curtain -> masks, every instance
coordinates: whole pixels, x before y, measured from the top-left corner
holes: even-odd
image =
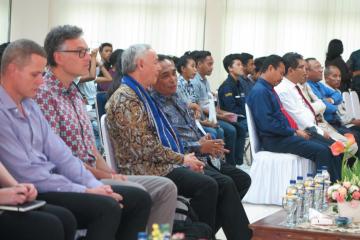
[[[130,45],[136,43],[148,43],[160,53],[168,54],[181,55],[187,50],[198,49],[202,49],[204,36],[203,32],[205,15],[205,0],[111,0],[50,0],[49,19],[50,28],[57,25],[68,24],[77,25],[83,29],[85,39],[90,47],[97,47],[103,42],[109,42],[113,44],[114,48],[126,48]]]
[[[0,40],[0,44],[9,41],[9,30],[10,24],[9,20],[10,14],[10,0],[0,0]]]
[[[274,53],[281,55],[291,51],[300,53],[305,57],[315,57],[322,62],[324,62],[328,44],[331,39],[336,38],[341,39],[344,45],[344,50],[343,59],[347,60],[352,51],[360,48],[360,0],[305,0],[301,1],[279,0],[257,0],[249,1],[227,0],[225,25],[224,29],[225,39],[222,47],[223,55],[235,52],[247,52],[252,54],[256,57],[267,55]]]

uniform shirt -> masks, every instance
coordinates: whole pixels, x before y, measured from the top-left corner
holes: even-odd
[[[40,88],[35,99],[54,132],[59,135],[70,148],[75,156],[79,158],[86,163],[94,167],[95,165],[95,158],[92,149],[95,145],[94,136],[91,123],[86,112],[84,103],[80,94],[74,84],[71,84],[69,88],[67,88],[62,84],[60,80],[56,78],[50,70],[47,70],[43,78],[45,83]]]
[[[245,76],[241,76],[239,79],[240,83],[242,86],[244,90],[245,96],[248,96],[251,90],[255,84],[255,82],[250,79],[251,78]]]
[[[88,188],[92,188],[102,185],[83,165],[79,159],[73,156],[70,150],[62,140],[62,139],[53,132],[38,106],[32,99],[24,99],[21,103],[25,113],[25,117],[19,112],[14,101],[10,97],[4,89],[0,85],[0,151],[1,161],[18,182],[24,182],[33,183],[39,192],[83,192]]]
[[[211,93],[211,91],[209,83],[207,79],[205,77],[204,80],[198,72],[195,76],[191,81],[194,87],[195,98],[195,102],[200,105],[201,108],[206,109],[208,108],[209,100],[209,95],[207,94]]]
[[[290,124],[280,108],[280,104],[276,93],[272,85],[267,82],[263,79],[259,78],[254,86],[252,90],[247,98],[247,103],[253,115],[254,121],[257,128],[257,131],[260,137],[266,137],[293,136],[295,132],[295,129],[291,128]]]
[[[313,91],[316,96],[323,101],[323,102],[326,106],[325,113],[324,111],[324,116],[327,121],[332,124],[336,123],[337,125],[340,121],[340,119],[337,113],[337,105],[341,103],[342,102],[342,98],[341,94],[327,87],[323,84],[320,82],[314,82],[310,80],[307,81],[307,82]],[[329,98],[333,99],[334,103],[334,104],[330,103],[325,99]]]
[[[198,141],[203,136],[196,126],[195,119],[191,115],[189,111],[185,102],[177,93],[169,97],[164,96],[154,90],[155,91],[151,91],[151,95],[156,103],[166,116],[172,126],[176,131],[179,136],[184,147],[185,152],[191,152],[200,153],[200,145]]]
[[[305,101],[300,94],[297,89],[297,85],[284,77],[280,84],[274,88],[275,89],[283,105],[286,110],[296,122],[300,129],[305,129],[311,127],[316,127],[316,121],[315,117],[313,113],[307,105]]]
[[[240,80],[236,80],[229,74],[227,78],[221,85],[219,88],[218,93],[218,97],[221,110],[222,109],[229,112],[235,113],[241,115],[246,116],[245,109],[245,92],[243,87],[240,82]]]
[[[188,81],[183,78],[184,77],[180,75],[178,78],[177,91],[178,94],[187,104],[192,103],[196,103],[196,99],[195,94],[193,83],[192,84],[191,80]]]

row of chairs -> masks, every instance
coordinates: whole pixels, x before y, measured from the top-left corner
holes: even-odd
[[[354,91],[349,90],[351,91],[347,92],[344,92],[342,93],[343,99],[347,112],[347,114],[349,114],[351,118],[360,119],[360,104],[358,94]]]

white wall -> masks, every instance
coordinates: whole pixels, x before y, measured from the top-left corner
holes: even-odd
[[[44,39],[49,29],[49,0],[12,0],[11,26],[10,35],[10,40],[12,41],[21,38],[28,38],[33,40],[42,45],[43,45]]]

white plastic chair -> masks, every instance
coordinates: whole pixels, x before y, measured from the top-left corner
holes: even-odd
[[[350,93],[350,97],[352,106],[353,114],[354,114],[354,118],[359,119],[360,119],[360,106],[358,94],[354,91],[351,91]]]
[[[351,118],[355,118],[355,116],[353,108],[351,99],[350,94],[349,92],[343,92],[342,94],[344,105],[345,103],[346,113],[347,114],[349,114]]]
[[[281,198],[285,193],[291,179],[296,179],[297,176],[301,176],[306,177],[306,173],[313,173],[315,168],[315,164],[309,160],[292,154],[276,153],[261,150],[259,138],[257,134],[255,123],[251,112],[247,105],[246,106],[247,121],[252,155],[253,159],[252,165],[249,173],[252,180],[251,186],[248,192],[244,198],[245,202],[260,204],[270,204],[281,205]]]
[[[105,156],[105,158],[108,165],[110,167],[116,171],[117,171],[117,167],[116,165],[114,153],[108,131],[106,121],[106,114],[102,115],[101,118],[100,122],[101,122],[100,126],[102,134],[103,140],[103,144],[106,158]]]

